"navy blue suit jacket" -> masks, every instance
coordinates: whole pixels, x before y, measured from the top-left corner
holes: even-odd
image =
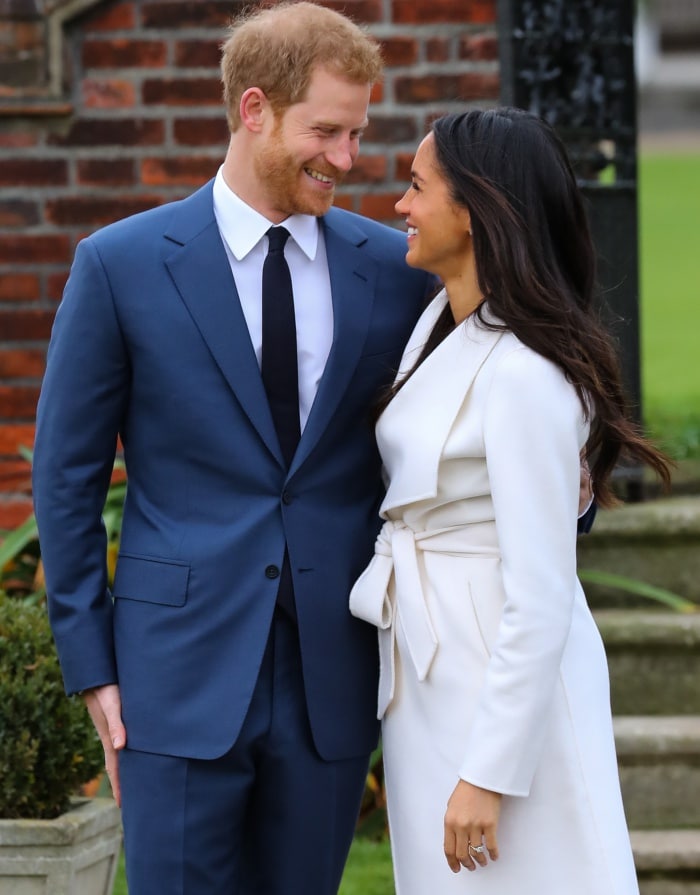
[[[209,759],[229,750],[243,722],[266,643],[279,581],[272,576],[288,545],[295,592],[307,700],[314,741],[323,758],[339,759],[369,752],[376,742],[377,631],[349,616],[347,593],[372,554],[382,490],[379,461],[368,412],[379,390],[390,380],[431,285],[428,276],[405,265],[405,234],[335,208],[322,218],[332,287],[334,335],[330,357],[292,466],[285,470],[257,363],[214,215],[211,182],[190,197],[109,226],[80,243],[53,331],[38,413],[34,461],[34,492],[53,628],[68,692],[118,681],[129,743],[135,749]],[[101,512],[120,435],[128,470],[128,489],[114,587],[108,590]]]

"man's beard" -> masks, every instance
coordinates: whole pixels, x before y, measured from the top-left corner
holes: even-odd
[[[254,160],[254,168],[256,176],[265,189],[269,202],[274,205],[277,211],[286,215],[301,214],[320,216],[326,213],[332,205],[335,190],[314,191],[312,185],[304,189],[303,180],[307,175],[301,172],[298,162],[276,142],[274,133],[267,146],[261,150]],[[321,172],[333,177],[336,183],[339,181],[339,172]]]

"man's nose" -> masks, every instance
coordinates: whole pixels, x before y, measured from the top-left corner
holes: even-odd
[[[344,138],[338,140],[326,153],[326,157],[329,163],[338,170],[344,172],[348,172],[352,167],[359,151],[359,147],[356,142],[349,138]]]

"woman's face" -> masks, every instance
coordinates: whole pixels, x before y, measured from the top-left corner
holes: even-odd
[[[465,208],[458,206],[450,196],[448,187],[438,167],[434,145],[434,138],[431,132],[421,143],[416,153],[412,169],[412,182],[402,199],[395,206],[397,213],[405,218],[408,229],[408,248],[406,259],[408,265],[426,270],[436,275],[444,282],[463,272],[466,258],[472,252],[470,214]]]

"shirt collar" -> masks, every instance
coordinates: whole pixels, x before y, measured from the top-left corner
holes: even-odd
[[[220,168],[216,176],[213,191],[214,212],[220,232],[235,258],[239,261],[246,257],[259,242],[273,224],[257,211],[246,203],[227,186]],[[313,261],[317,253],[319,234],[319,219],[311,215],[293,214],[281,223],[289,232],[292,238],[308,258]]]

